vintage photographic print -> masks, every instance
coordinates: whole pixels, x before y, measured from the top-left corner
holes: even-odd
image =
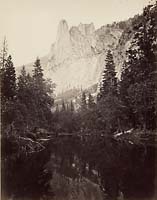
[[[157,0],[0,0],[0,93],[1,99],[0,104],[1,116],[0,120],[1,134],[1,200],[157,200],[157,194]]]

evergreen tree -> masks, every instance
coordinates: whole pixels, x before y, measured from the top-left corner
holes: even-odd
[[[91,94],[90,92],[88,95],[87,111],[86,109],[85,115],[85,119],[86,127],[88,130],[91,130],[91,132],[94,132],[94,130],[100,130],[101,126],[100,128],[99,120],[99,116],[96,103],[95,104],[94,99],[92,95]]]
[[[36,87],[40,87],[40,90],[43,89],[44,85],[43,70],[40,63],[40,59],[38,58],[37,58],[34,64],[33,75],[34,82],[36,86]]]
[[[55,113],[58,114],[59,112],[59,105],[57,103],[56,106]]]
[[[62,110],[63,112],[66,111],[66,108],[64,100],[62,100]]]
[[[28,82],[27,74],[25,68],[25,66],[23,66],[21,72],[21,73],[18,78],[18,89],[23,89],[27,86]]]
[[[15,97],[16,91],[16,79],[15,68],[14,68],[11,56],[9,55],[7,59],[4,67],[2,83],[1,87],[2,97],[3,98],[7,100],[11,100]]]
[[[102,82],[100,87],[100,91],[97,98],[98,108],[98,115],[101,121],[100,124],[103,124],[103,128],[106,132],[107,133],[113,133],[118,127],[118,123],[120,115],[120,102],[118,96],[118,90],[116,74],[115,69],[115,65],[114,63],[112,54],[110,50],[108,50],[105,62],[106,64],[106,66],[103,73],[103,77]]]
[[[52,88],[50,88],[51,84],[49,81],[45,81],[43,77],[43,74],[39,71],[43,71],[38,60],[38,61],[34,62],[36,63],[34,67],[33,73],[33,77],[30,76],[30,74],[27,74],[24,65],[21,71],[21,73],[18,78],[17,86],[17,92],[18,108],[19,116],[21,113],[21,120],[23,117],[23,125],[21,125],[26,127],[26,125],[29,129],[33,129],[35,127],[51,128],[52,116],[51,109],[53,105],[52,90]],[[19,120],[20,119],[17,119],[17,123]]]
[[[135,32],[134,37],[131,44],[129,49],[127,52],[127,60],[124,64],[121,79],[121,95],[125,103],[128,107],[130,111],[130,115],[132,120],[133,127],[139,126],[144,129],[149,128],[154,128],[156,119],[155,102],[155,95],[157,90],[156,85],[156,80],[155,76],[156,72],[156,57],[155,53],[157,50],[156,40],[157,38],[157,29],[156,20],[157,8],[156,3],[154,6],[150,5],[145,8],[140,22],[134,27]]]
[[[3,68],[2,70],[1,68],[1,104],[2,108],[1,111],[2,129],[3,130],[2,133],[4,133],[4,130],[10,126],[12,131],[14,125],[14,121],[16,110],[15,101],[16,103],[15,95],[16,97],[16,77],[15,70],[10,54],[7,59]]]
[[[0,54],[0,70],[4,69],[4,68],[7,58],[8,47],[6,37],[5,37],[3,41],[2,48]]]
[[[75,109],[74,106],[72,99],[70,103],[70,108],[71,112],[74,112]]]
[[[8,52],[7,46],[7,42],[5,37],[2,45],[2,48],[0,52],[0,90],[1,88],[0,92],[1,98],[2,96],[4,97],[4,78],[5,69],[5,65],[7,58],[7,50]],[[4,100],[4,99],[3,97],[3,101]],[[2,98],[0,99],[2,100]],[[3,103],[5,102],[1,102]]]
[[[84,92],[82,93],[81,102],[81,111],[86,111],[87,109],[87,104],[86,97],[86,93]]]
[[[51,80],[47,80],[46,82],[43,76],[43,69],[40,63],[40,59],[38,58],[37,58],[34,64],[33,77],[33,86],[35,91],[36,97],[37,102],[39,106],[43,105],[44,106],[50,109],[50,108],[53,104],[53,98],[51,96],[53,92],[53,87],[55,86],[52,86]],[[38,96],[38,100],[37,98]]]
[[[87,105],[86,94],[87,93],[83,92],[81,98],[81,103],[80,112],[81,126],[81,131],[86,129],[87,127],[86,120],[87,122]]]
[[[95,105],[94,99],[92,95],[90,94],[92,93],[89,93],[88,98],[88,109],[93,109]]]
[[[33,80],[29,73],[28,75],[26,72],[25,67],[24,65],[21,70],[21,72],[18,78],[17,79],[17,110],[16,118],[15,122],[16,126],[21,132],[27,128],[29,129],[33,128],[33,126],[37,125],[36,122],[38,118],[36,105],[35,100],[36,99],[34,95],[35,95]]]
[[[100,85],[100,91],[98,96],[98,100],[108,95],[108,93],[112,93],[114,96],[117,92],[117,81],[115,69],[115,65],[113,60],[113,56],[110,50],[108,50],[105,61],[106,64],[105,67],[102,77],[102,81]]]

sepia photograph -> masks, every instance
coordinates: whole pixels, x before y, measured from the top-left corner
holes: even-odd
[[[0,200],[157,200],[157,0],[0,0],[0,131],[1,179]]]

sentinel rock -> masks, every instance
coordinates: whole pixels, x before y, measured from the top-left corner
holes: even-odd
[[[105,26],[97,30],[96,31],[93,23],[89,24],[83,24],[81,23],[77,26],[72,26],[69,31],[67,21],[63,20],[59,23],[56,42],[52,46],[49,55],[49,60],[47,66],[47,75],[50,76],[57,86],[55,91],[58,93],[74,88],[81,88],[85,89],[100,81],[102,71],[106,63],[104,63],[106,51],[110,48],[113,50],[116,48],[117,42],[121,35],[122,30],[109,28]]]
[[[67,23],[64,19],[59,22],[56,40],[52,45],[48,56],[41,58],[41,62],[44,69],[44,73],[45,77],[50,78],[56,83],[56,93],[60,93],[74,88],[79,89],[86,89],[100,82],[103,69],[104,69],[106,52],[110,49],[112,51],[116,68],[117,75],[120,76],[122,64],[125,58],[125,52],[129,43],[130,43],[132,37],[133,31],[131,28],[131,19],[123,23],[123,28],[121,28],[119,24],[114,23],[110,25],[105,25],[96,30],[93,23],[87,24],[83,24],[81,23],[77,26],[73,26],[69,28]],[[32,71],[30,67],[28,71]]]
[[[63,21],[60,21],[58,28],[57,36],[56,41],[54,48],[54,57],[57,63],[58,65],[58,63],[62,63],[65,59],[69,58],[72,52],[72,50],[70,38],[69,30],[67,22],[65,20],[61,20]]]

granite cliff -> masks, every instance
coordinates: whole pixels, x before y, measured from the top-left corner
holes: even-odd
[[[59,24],[55,42],[51,46],[51,48],[47,56],[41,58],[41,64],[44,69],[44,73],[46,78],[51,78],[56,84],[56,93],[58,94],[73,89],[86,89],[94,85],[98,84],[101,79],[101,75],[105,65],[105,58],[107,50],[110,49],[113,54],[116,67],[117,76],[120,77],[121,70],[122,64],[125,58],[125,52],[129,44],[133,34],[132,28],[131,27],[132,19],[122,22],[105,25],[96,30],[93,23],[87,24],[83,24],[81,23],[77,26],[73,26],[69,28],[66,20],[61,20]],[[27,67],[28,71],[32,71],[32,64]]]
[[[96,30],[93,23],[89,24],[79,24],[78,26],[74,26],[69,29],[66,21],[63,20],[59,23],[57,36],[56,41],[52,46],[49,55],[48,61],[45,72],[46,72],[46,76],[51,77],[56,84],[57,85],[56,89],[57,93],[66,91],[73,88],[80,88],[85,89],[99,82],[101,78],[101,74],[105,64],[105,56],[108,49],[112,50],[114,55],[116,56],[115,52],[120,38],[123,32],[123,29],[111,26],[104,26]],[[116,70],[119,76],[120,70],[119,62],[116,66]]]

